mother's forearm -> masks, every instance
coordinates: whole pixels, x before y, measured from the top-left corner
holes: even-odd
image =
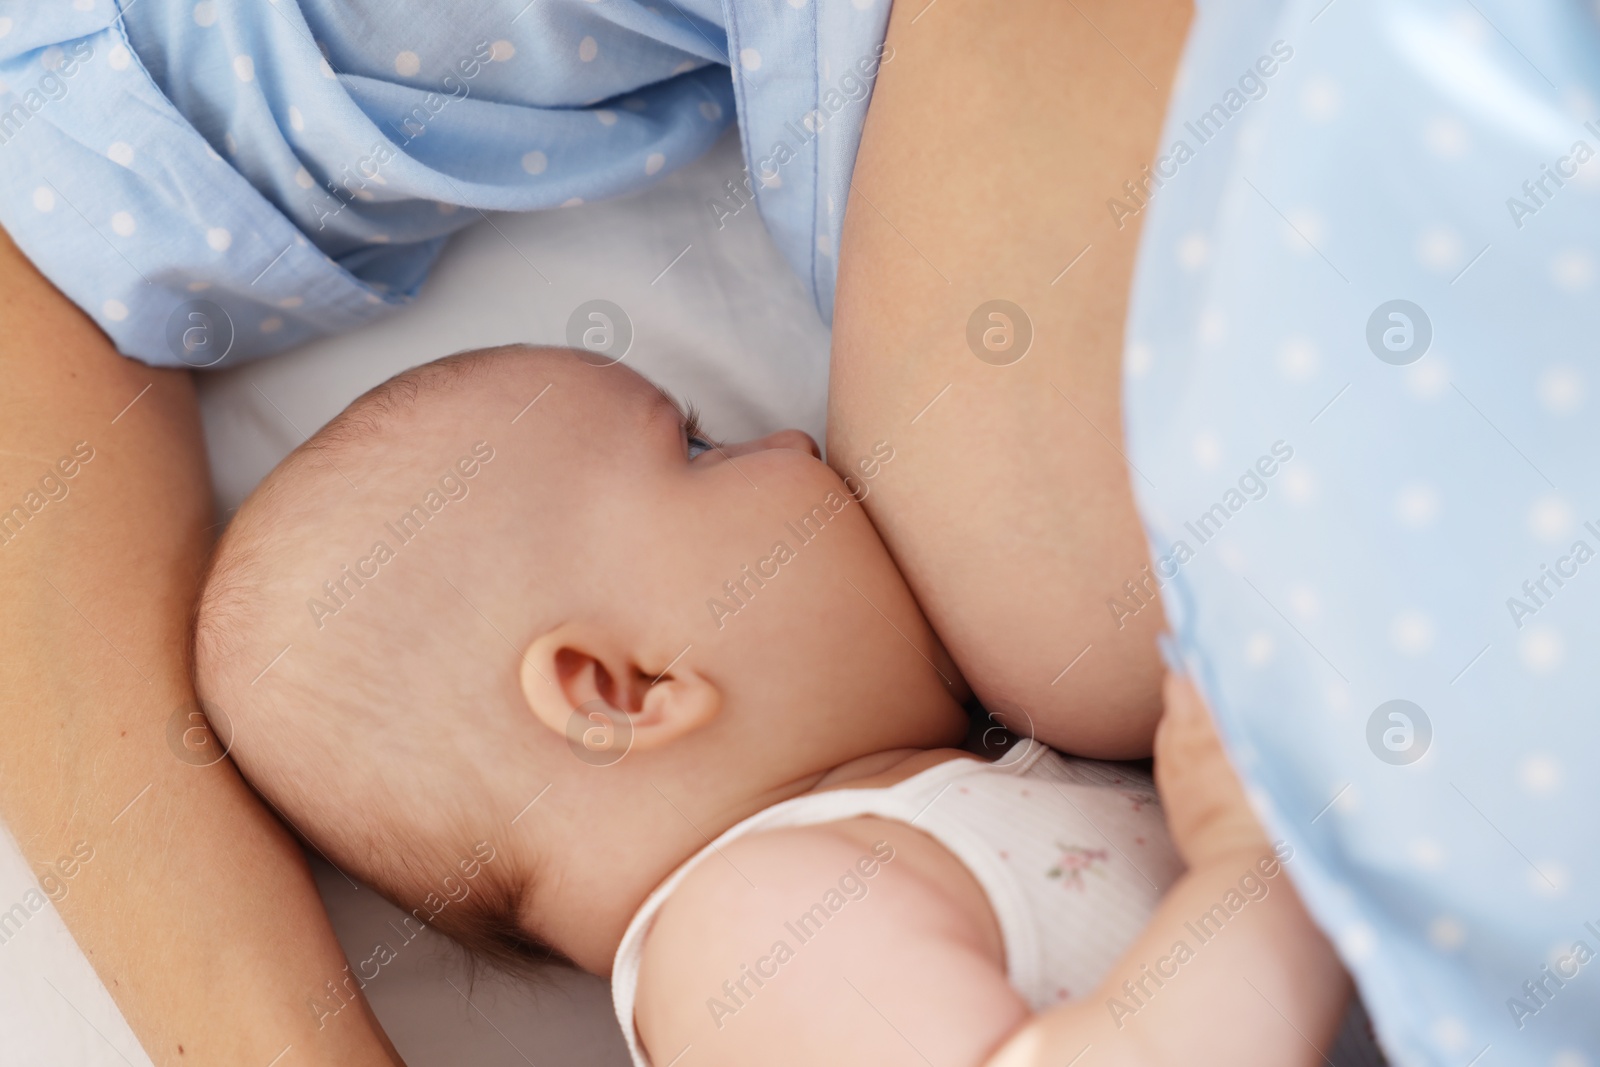
[[[873,480],[865,504],[952,654],[985,704],[1022,729],[1031,716],[1043,738],[1082,755],[1147,755],[1159,709],[1159,663],[1153,640],[1162,622],[1151,592],[1129,601],[1123,582],[1146,588],[1146,551],[1121,450],[1120,355],[1138,225],[1113,225],[1105,204],[1152,156],[1190,9],[1181,0],[1027,0],[1003,5],[906,0],[893,8],[889,37],[893,58],[881,69],[859,154],[840,258],[829,416],[829,459],[843,471],[882,439],[895,448],[894,462]],[[1023,308],[1033,339],[1017,362],[1023,319],[999,307],[1000,320],[978,312],[995,299]],[[1119,615],[1106,606],[1114,598],[1142,607]]]
[[[101,333],[37,272],[0,232],[0,533],[0,678],[6,739],[0,747],[0,814],[45,882],[60,911],[155,1064],[266,1064],[292,1044],[297,1063],[397,1063],[363,1003],[320,1020],[308,1001],[344,975],[344,963],[300,850],[249,792],[228,761],[198,767],[204,756],[180,759],[193,698],[188,672],[188,620],[211,524],[207,475],[194,390],[186,374],[154,370],[118,356]]]

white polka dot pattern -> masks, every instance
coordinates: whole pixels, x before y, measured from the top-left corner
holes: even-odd
[[[1161,594],[1183,656],[1200,679],[1275,837],[1291,841],[1303,858],[1296,884],[1356,978],[1393,1063],[1577,1063],[1594,1046],[1590,957],[1600,957],[1600,821],[1600,781],[1586,766],[1600,746],[1600,463],[1600,428],[1589,405],[1600,327],[1596,289],[1600,217],[1600,54],[1567,45],[1593,35],[1591,5],[1443,0],[1286,0],[1256,6],[1202,3],[1154,167],[1165,180],[1108,206],[1109,220],[1137,215],[1145,228],[1129,318],[1125,386],[1128,459],[1147,477],[1132,479],[1157,559],[1190,549]],[[1278,445],[1273,474],[1239,480]]]
[[[44,100],[23,131],[0,127],[0,222],[55,283],[99,321],[122,351],[157,364],[181,363],[166,326],[201,291],[233,321],[235,341],[225,363],[281,350],[328,331],[350,329],[409,301],[427,275],[441,239],[493,211],[542,211],[612,197],[652,184],[701,154],[734,124],[737,82],[754,182],[708,207],[719,226],[752,201],[825,317],[831,313],[834,264],[854,154],[883,49],[887,3],[732,5],[686,35],[681,13],[646,0],[546,0],[514,17],[477,19],[418,3],[196,0],[116,5],[105,0],[63,0],[0,16],[0,85]],[[1577,285],[1587,262],[1570,256],[1549,268]],[[773,76],[802,66],[825,74],[819,82]]]

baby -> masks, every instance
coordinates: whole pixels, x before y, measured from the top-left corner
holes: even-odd
[[[894,470],[892,446],[825,465],[809,437],[793,430],[737,445],[716,445],[656,387],[623,366],[593,367],[569,351],[512,347],[448,357],[370,391],[282,463],[242,507],[219,545],[197,615],[198,691],[233,721],[233,757],[254,785],[320,853],[478,953],[505,962],[561,958],[611,980],[620,1021],[636,1064],[1009,1064],[1316,1063],[1349,995],[1339,966],[1280,872],[1291,850],[1269,846],[1249,813],[1192,688],[1171,680],[1155,757],[1170,839],[1148,777],[1124,767],[1063,758],[1043,745],[1064,730],[1046,721],[994,763],[964,752],[966,687],[858,502]]]

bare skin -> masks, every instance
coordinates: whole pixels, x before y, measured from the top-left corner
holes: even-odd
[[[290,1045],[297,1063],[387,1065],[401,1062],[363,1003],[318,1024],[307,999],[343,976],[345,963],[299,847],[246,787],[228,760],[204,768],[181,761],[168,746],[168,724],[176,711],[193,705],[187,658],[188,623],[212,518],[197,402],[188,374],[155,370],[120,356],[97,328],[0,235],[0,509],[16,504],[83,441],[94,451],[65,483],[67,496],[49,500],[0,546],[0,690],[4,693],[6,740],[0,747],[0,813],[35,870],[92,848],[92,859],[76,867],[58,908],[155,1064],[266,1064]]]
[[[1121,448],[1120,371],[1124,321],[1138,236],[1137,220],[1118,231],[1104,206],[1151,159],[1190,16],[1185,0],[988,5],[948,0],[895,5],[888,30],[894,58],[881,68],[858,158],[841,251],[832,361],[828,446],[830,457],[854,457],[874,440],[889,439],[904,459],[865,504],[938,632],[985,706],[1014,727],[1077,755],[1116,758],[1149,756],[1160,707],[1160,664],[1153,639],[1164,624],[1156,604],[1118,626],[1105,604],[1149,563]],[[998,298],[1020,305],[1032,322],[1033,342],[1021,361],[1001,367],[978,359],[967,343],[968,319],[981,303]]]
[[[1186,4],[1079,5],[1162,90],[1151,90],[1070,6],[1021,16],[946,0],[911,27],[918,5],[902,5],[890,25],[897,59],[884,69],[857,172],[857,184],[842,259],[830,454],[860,456],[878,438],[905,444],[907,461],[868,506],[963,669],[992,707],[1069,725],[1045,737],[1084,755],[1147,754],[1160,706],[1154,610],[1117,633],[1102,603],[1147,562],[1117,443],[1121,325],[1137,230],[1111,231],[1102,202],[1149,159],[1187,14]],[[285,1043],[333,1062],[387,1062],[374,1027],[347,1011],[319,1035],[303,998],[343,965],[298,853],[224,764],[202,772],[173,760],[163,741],[167,717],[190,696],[178,657],[207,512],[193,399],[186,381],[121,360],[92,326],[6,246],[7,322],[31,322],[0,341],[8,381],[3,449],[39,458],[87,410],[108,421],[149,380],[158,384],[112,428],[116,431],[69,499],[31,522],[50,544],[2,565],[8,691],[37,694],[12,714],[14,742],[1,757],[0,808],[34,862],[47,862],[82,837],[95,844],[96,857],[75,882],[62,910],[156,1061],[167,1062],[184,1042],[187,1062],[270,1059]],[[1014,367],[980,364],[964,346],[970,309],[996,295],[1026,307],[1037,332],[1032,352]],[[55,583],[118,650],[114,653],[35,573],[67,575]],[[1049,624],[1020,631],[1006,622],[1019,600]],[[21,492],[36,469],[16,460],[0,483]],[[153,788],[108,831],[109,819],[148,782]],[[1095,247],[1053,286],[1061,268],[1091,241]],[[67,766],[97,784],[93,803]],[[1059,213],[1039,218],[1027,204],[1060,204]],[[1021,115],[1021,122],[996,130],[993,114]],[[276,941],[285,928],[302,931],[298,944]],[[885,278],[867,295],[862,277]],[[136,582],[120,564],[139,560]],[[218,939],[237,950],[219,959]]]
[[[1313,1067],[1321,1062],[1348,1000],[1349,984],[1335,956],[1281,872],[1293,850],[1275,851],[1262,834],[1221,749],[1199,696],[1185,680],[1169,679],[1156,748],[1156,780],[1172,839],[1188,868],[1164,896],[1147,924],[1097,986],[1036,1014],[1007,980],[1002,935],[989,896],[945,847],[908,823],[869,817],[753,833],[724,845],[725,861],[697,867],[665,905],[645,945],[635,1019],[653,1062],[661,1065],[686,1046],[708,1067],[758,1062],[783,1067],[814,1064],[958,1067],[1056,1067],[1077,1062],[1133,1067],[1175,1064],[1240,1067]],[[706,994],[771,951],[785,921],[804,913],[838,870],[887,842],[897,865],[879,873],[870,893],[829,922],[828,932],[782,968],[730,1021],[709,1010]],[[935,750],[916,754],[868,776],[844,767],[821,788],[886,786],[960,753]],[[1216,907],[1230,915],[1225,934],[1199,941],[1193,923]]]

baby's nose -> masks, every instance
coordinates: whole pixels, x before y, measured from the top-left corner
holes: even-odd
[[[806,452],[814,458],[820,459],[820,449],[816,441],[808,434],[797,429],[786,429],[768,436],[765,440],[768,448],[783,448]]]
[[[738,456],[771,449],[786,449],[804,452],[820,460],[820,449],[814,439],[804,432],[796,429],[786,429],[752,440],[727,447],[725,451],[731,456]]]

